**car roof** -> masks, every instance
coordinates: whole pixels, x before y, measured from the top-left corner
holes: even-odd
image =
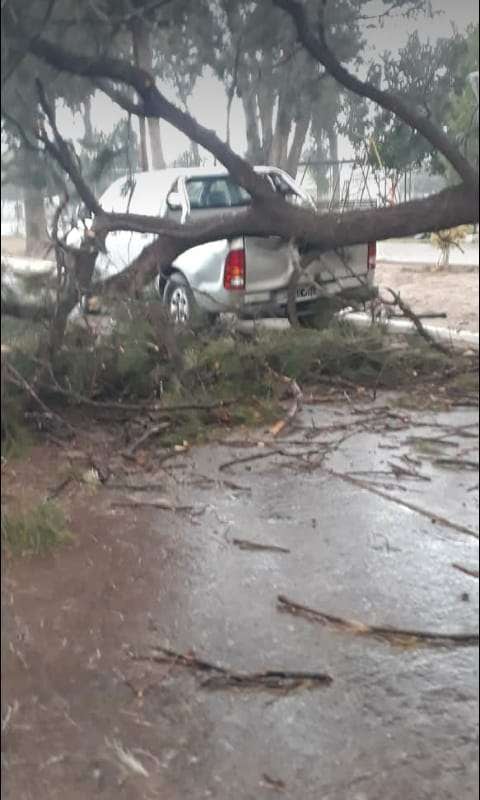
[[[221,166],[208,167],[172,168],[137,173],[117,179],[106,191],[99,202],[106,211],[127,211],[127,206],[130,213],[157,214],[159,210],[159,205],[163,204],[175,180],[180,177],[201,178],[227,177],[229,173],[225,167]],[[282,173],[278,168],[267,166],[255,166],[255,171],[260,174],[271,172]],[[133,181],[136,186],[129,203],[129,181]]]

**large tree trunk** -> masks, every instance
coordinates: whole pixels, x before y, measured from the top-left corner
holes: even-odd
[[[84,138],[87,144],[91,144],[94,139],[94,131],[92,119],[92,99],[91,95],[87,95],[83,102],[83,120],[84,124],[85,132]]]
[[[263,160],[266,165],[271,152],[273,140],[273,119],[275,104],[275,93],[272,89],[270,81],[271,74],[273,70],[273,57],[271,53],[265,53],[264,58],[262,71],[258,78],[257,99],[261,123],[262,139]]]
[[[159,118],[148,118],[148,124],[151,152],[151,161],[153,169],[164,169],[166,166],[163,150],[161,135],[160,122]]]
[[[295,132],[288,157],[287,170],[292,177],[296,178],[305,142],[310,126],[310,116],[306,114],[296,123]]]
[[[278,107],[277,118],[269,162],[271,164],[284,169],[288,169],[288,152],[289,140],[292,127],[292,117],[286,93],[281,93],[278,102]]]
[[[25,213],[26,237],[26,254],[31,256],[43,254],[47,240],[47,225],[43,193],[34,187],[26,187],[24,191]]]
[[[156,118],[149,118],[148,123],[141,117],[139,121],[140,131],[140,163],[143,171],[147,171],[149,167],[147,136],[147,123],[151,150],[151,164],[154,169],[163,169],[166,165],[164,157],[161,137],[160,120]],[[153,53],[150,32],[142,19],[137,17],[132,24],[132,36],[134,61],[136,66],[153,74]]]
[[[26,253],[31,256],[43,254],[48,240],[46,215],[45,208],[45,196],[43,191],[34,185],[34,180],[40,168],[36,154],[29,150],[24,150],[25,170],[25,174],[30,183],[24,189],[25,222],[26,234]]]
[[[258,164],[261,159],[261,155],[262,149],[258,123],[256,93],[251,87],[242,89],[241,94],[246,121],[247,149],[247,160],[254,164]]]
[[[338,147],[338,137],[336,132],[333,127],[327,130],[327,136],[329,144],[329,156],[332,163],[332,202],[333,206],[338,205],[341,195],[341,170],[339,162]]]

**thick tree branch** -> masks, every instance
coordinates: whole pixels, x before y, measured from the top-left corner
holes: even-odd
[[[147,72],[122,59],[104,58],[95,59],[70,52],[40,37],[31,43],[31,52],[54,68],[96,81],[102,79],[124,84],[132,87],[142,99],[144,108],[145,116],[162,118],[171,124],[189,138],[210,151],[254,198],[266,200],[272,198],[273,191],[262,177],[258,175],[248,163],[232,151],[214,132],[201,125],[187,113],[174,105],[158,89],[152,76]]]
[[[309,53],[344,87],[359,96],[371,100],[394,114],[411,128],[419,132],[449,161],[466,185],[474,189],[478,188],[479,177],[477,172],[456,146],[434,122],[407,100],[399,95],[384,91],[369,82],[361,80],[347,70],[338,60],[326,41],[325,27],[321,24],[319,36],[314,34],[305,8],[299,0],[273,0],[274,4],[288,13],[296,26],[299,39]]]
[[[319,215],[309,210],[276,203],[265,204],[260,215],[254,208],[221,217],[209,223],[202,222],[185,225],[162,219],[132,215],[105,215],[95,223],[102,233],[109,230],[126,230],[155,233],[159,238],[145,249],[139,257],[121,273],[107,280],[107,287],[125,290],[140,289],[145,282],[153,279],[158,270],[171,265],[181,253],[198,244],[244,235],[259,236],[277,235],[300,243],[319,254],[335,250],[339,246],[345,247],[452,227],[476,222],[479,216],[477,196],[463,187],[454,187],[427,198],[394,207],[353,211],[348,213]]]

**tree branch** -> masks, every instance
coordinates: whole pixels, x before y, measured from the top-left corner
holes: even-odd
[[[106,288],[127,290],[138,289],[164,267],[170,266],[181,253],[198,244],[240,236],[277,236],[305,244],[314,256],[334,250],[340,246],[345,247],[452,227],[477,222],[479,214],[475,195],[462,187],[454,187],[430,197],[393,207],[352,211],[345,213],[319,215],[309,210],[273,202],[265,205],[261,214],[254,208],[223,216],[207,224],[203,221],[185,225],[162,219],[132,215],[104,214],[94,225],[103,234],[111,230],[124,230],[155,233],[159,238],[144,249],[143,253],[122,272],[105,281]]]
[[[122,59],[106,58],[95,59],[70,52],[42,38],[37,38],[31,44],[31,52],[39,58],[58,70],[88,78],[93,80],[104,79],[131,86],[143,100],[145,116],[162,118],[171,124],[189,138],[211,152],[227,169],[243,188],[259,201],[271,199],[275,194],[266,181],[254,171],[252,167],[217,136],[215,132],[203,126],[187,113],[178,108],[163,95],[155,84],[154,78],[147,72]]]
[[[55,113],[48,100],[42,82],[37,78],[36,83],[40,105],[51,127],[55,142],[52,142],[43,126],[39,128],[38,135],[39,140],[43,143],[48,153],[56,160],[71,179],[81,198],[89,210],[94,214],[103,214],[102,209],[94,194],[84,179],[68,145],[61,135],[56,124]]]
[[[394,114],[411,128],[416,130],[426,138],[428,142],[446,158],[466,184],[473,189],[478,190],[479,178],[478,173],[456,146],[432,120],[405,99],[399,95],[384,91],[367,81],[362,81],[344,67],[329,47],[326,38],[325,26],[321,20],[320,31],[318,38],[312,31],[312,26],[304,6],[297,0],[273,0],[274,4],[288,13],[296,26],[299,39],[309,53],[344,87],[359,96],[371,100]],[[324,0],[324,11],[328,1]]]

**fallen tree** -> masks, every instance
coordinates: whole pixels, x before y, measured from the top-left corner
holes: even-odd
[[[137,291],[161,269],[169,265],[183,251],[203,242],[243,235],[261,236],[280,235],[295,242],[302,248],[313,248],[322,252],[351,245],[449,228],[478,221],[478,174],[459,148],[423,110],[410,105],[407,99],[384,91],[350,73],[338,60],[328,45],[328,31],[323,17],[327,3],[323,3],[319,21],[310,21],[305,6],[296,0],[274,0],[274,4],[284,10],[296,27],[300,44],[346,89],[394,113],[405,123],[422,134],[452,166],[459,176],[459,185],[424,199],[388,208],[323,215],[309,209],[293,207],[273,192],[247,161],[239,156],[212,131],[199,124],[193,117],[170,102],[160,90],[151,74],[128,60],[101,55],[97,57],[76,53],[52,41],[41,31],[35,36],[27,35],[18,18],[5,10],[5,20],[14,55],[24,51],[56,71],[87,79],[128,112],[144,119],[163,119],[210,152],[252,196],[251,208],[206,224],[180,224],[159,218],[132,214],[109,214],[102,207],[80,172],[72,148],[64,142],[56,123],[54,111],[41,84],[36,84],[44,121],[36,132],[43,146],[71,181],[86,207],[95,218],[89,249],[103,249],[108,233],[120,230],[154,234],[158,239],[121,273],[107,281],[107,288],[123,291]],[[138,100],[132,101],[132,90],[136,93]]]

